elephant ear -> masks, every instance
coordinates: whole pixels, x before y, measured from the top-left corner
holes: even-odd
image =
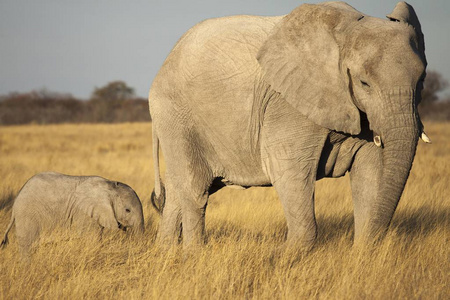
[[[335,130],[357,135],[360,131],[360,116],[359,111],[353,102],[349,87],[349,81],[347,70],[342,67],[340,50],[343,46],[345,30],[365,16],[347,4],[337,2],[315,5],[303,4],[294,10],[280,21],[260,49],[257,56],[265,81],[288,102],[301,113],[317,124]]]
[[[86,196],[81,198],[83,200],[78,202],[78,209],[80,210],[98,223],[101,227],[109,229],[118,229],[118,222],[115,215],[111,202],[106,200],[102,198],[95,198]]]
[[[424,36],[421,29],[421,25],[415,12],[414,8],[406,2],[399,2],[394,9],[391,14],[386,17],[392,21],[406,23],[412,26],[416,33],[418,41],[418,49],[423,59],[426,65],[426,62]]]
[[[118,227],[118,222],[115,216],[115,214],[111,205],[103,204],[95,206],[92,217],[104,228],[111,229],[117,229]]]

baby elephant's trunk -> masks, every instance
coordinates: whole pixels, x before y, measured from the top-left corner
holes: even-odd
[[[144,224],[139,224],[138,226],[134,227],[127,228],[127,233],[131,233],[133,235],[140,235],[144,233]]]

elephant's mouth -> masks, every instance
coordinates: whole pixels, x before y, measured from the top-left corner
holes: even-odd
[[[119,229],[125,232],[127,231],[127,227],[123,225],[119,222],[117,222],[118,226]]]

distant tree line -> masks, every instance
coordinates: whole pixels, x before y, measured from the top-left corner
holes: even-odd
[[[34,124],[79,123],[107,123],[130,122],[142,122],[151,121],[147,99],[136,97],[133,88],[130,88],[124,81],[114,81],[100,88],[95,88],[89,100],[79,100],[69,94],[55,93],[45,89],[24,93],[13,93],[0,97],[0,125]],[[425,79],[421,102],[419,106],[419,112],[423,120],[444,121],[450,121],[450,96],[440,100],[440,95],[449,85],[448,81],[443,78],[438,72],[430,71]]]
[[[77,99],[69,94],[56,93],[43,89],[26,93],[11,93],[8,95],[0,97],[0,125],[9,125],[28,124],[32,123],[39,124],[76,123],[108,123],[131,122],[143,122],[150,121],[148,103],[147,99],[135,97],[134,90],[126,85],[123,81],[114,81],[101,88],[96,88],[92,94],[90,100],[83,100]]]
[[[429,71],[426,76],[424,84],[424,88],[422,92],[421,102],[419,105],[419,114],[423,120],[432,121],[450,121],[450,96],[448,95],[442,97],[441,94],[446,90],[450,83],[445,79],[444,79],[440,73],[433,71]]]

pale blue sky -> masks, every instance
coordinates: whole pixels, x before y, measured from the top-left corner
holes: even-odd
[[[95,86],[100,87],[111,81],[124,80],[130,86],[135,88],[137,95],[146,97],[153,78],[169,52],[180,36],[193,25],[207,18],[240,14],[263,15],[280,15],[288,13],[293,9],[303,3],[316,3],[321,1],[267,0],[213,0],[205,1],[193,0],[189,1],[151,0],[146,1],[120,0],[0,0],[0,95],[15,91],[23,92],[45,87],[53,91],[68,92],[77,97],[88,98]],[[434,0],[426,1],[412,0],[408,3],[413,5],[420,19],[425,36],[426,50],[430,70],[435,70],[443,74],[445,78],[450,79],[450,62],[448,58],[450,51],[450,0]],[[364,13],[381,18],[391,12],[397,2],[396,0],[349,0],[348,3]]]

